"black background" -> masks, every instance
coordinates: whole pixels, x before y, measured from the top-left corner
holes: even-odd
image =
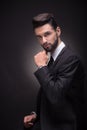
[[[39,84],[33,74],[33,73],[36,69],[36,66],[34,64],[33,57],[41,48],[36,39],[33,33],[32,24],[32,17],[39,13],[48,12],[52,13],[55,15],[56,19],[60,25],[62,30],[62,39],[65,43],[70,45],[77,53],[79,53],[82,59],[84,66],[86,75],[87,73],[87,61],[86,54],[87,56],[86,29],[86,2],[82,1],[77,2],[75,1],[68,1],[56,0],[58,1],[50,0],[38,1],[32,0],[16,1],[12,0],[14,1],[2,1],[0,4],[0,130],[16,130],[19,124],[20,120],[22,120],[24,116],[28,114],[33,110],[35,110],[35,105],[37,93],[39,88]],[[87,89],[85,85],[84,97],[85,95],[85,102],[87,98]],[[85,108],[85,114],[86,112],[87,107],[87,103],[86,101]],[[86,116],[87,118],[87,113]]]

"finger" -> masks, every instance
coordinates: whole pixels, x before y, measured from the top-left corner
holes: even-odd
[[[26,116],[24,119],[24,124],[26,121]]]
[[[44,51],[46,55],[48,53],[45,49]]]
[[[42,51],[42,52],[47,55],[48,52],[45,50]]]
[[[26,116],[24,119],[24,123],[25,123],[29,120],[28,119]]]
[[[24,123],[31,121],[30,120],[30,118],[29,117],[25,117],[24,119]]]

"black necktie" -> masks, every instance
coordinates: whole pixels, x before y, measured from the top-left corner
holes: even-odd
[[[51,67],[52,66],[54,61],[52,55],[48,64],[48,67]]]

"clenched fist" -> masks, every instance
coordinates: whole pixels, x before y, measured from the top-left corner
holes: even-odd
[[[46,66],[48,62],[49,57],[48,56],[46,52],[47,51],[42,51],[38,53],[34,56],[34,59],[35,63],[38,67],[45,66]]]

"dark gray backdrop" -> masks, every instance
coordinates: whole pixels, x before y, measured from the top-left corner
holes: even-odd
[[[0,33],[1,31],[0,40],[0,130],[16,130],[20,121],[20,120],[24,119],[22,118],[33,110],[35,110],[35,105],[37,93],[39,88],[39,84],[33,74],[33,73],[36,69],[35,65],[34,64],[33,57],[41,48],[38,43],[33,33],[32,26],[32,17],[39,13],[46,12],[50,12],[54,14],[57,19],[57,20],[61,27],[62,31],[62,39],[65,43],[70,45],[76,52],[80,54],[81,57],[84,64],[85,71],[87,74],[87,62],[86,57],[87,51],[86,34],[86,4],[84,1],[80,2],[68,1],[57,0],[56,2],[52,0],[37,1],[33,0],[23,1],[17,1],[13,0],[15,1],[2,1],[0,4]],[[85,93],[84,91],[85,98],[85,102],[87,98],[87,89],[85,86]],[[85,105],[85,111],[86,113],[87,106],[87,102]]]

